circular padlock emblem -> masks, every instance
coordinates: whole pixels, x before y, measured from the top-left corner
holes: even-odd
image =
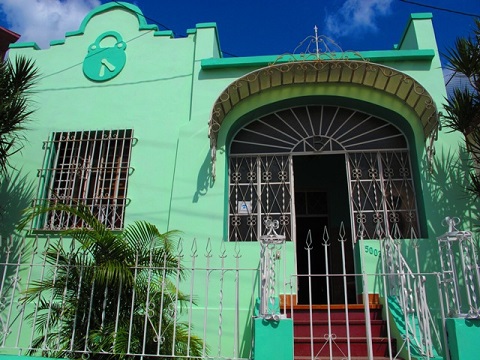
[[[98,36],[95,42],[89,46],[87,55],[85,57],[83,63],[83,71],[85,76],[91,80],[99,82],[110,80],[119,74],[124,67],[126,62],[126,44],[119,33],[115,31],[108,31]],[[116,43],[112,46],[106,47],[102,47],[101,42],[109,37],[113,37]]]

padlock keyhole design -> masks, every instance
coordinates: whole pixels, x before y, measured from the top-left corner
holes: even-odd
[[[97,37],[96,41],[89,46],[88,51],[83,63],[83,71],[86,77],[94,81],[100,82],[109,80],[118,75],[125,65],[126,61],[126,44],[119,33],[114,31],[110,31],[102,34]]]

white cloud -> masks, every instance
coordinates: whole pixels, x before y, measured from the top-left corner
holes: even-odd
[[[42,48],[48,47],[51,40],[63,39],[66,32],[77,30],[81,22],[87,13],[92,9],[101,4],[100,0],[0,0],[0,10],[4,13],[10,29],[22,35],[19,41],[24,42],[35,41]]]
[[[377,31],[376,21],[377,17],[389,14],[393,0],[346,0],[338,11],[327,15],[326,18],[325,28],[327,33],[334,36],[343,36],[366,31]]]

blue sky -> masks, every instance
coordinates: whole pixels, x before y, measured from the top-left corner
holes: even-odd
[[[172,1],[150,0],[136,0],[131,2],[140,7],[149,23],[157,23],[161,29],[167,28],[174,31],[177,37],[185,36],[186,30],[202,22],[217,22],[222,50],[226,53],[238,56],[271,55],[286,53],[292,53],[299,43],[308,36],[313,34],[313,27],[317,26],[320,34],[327,35],[337,42],[343,50],[373,50],[390,49],[400,39],[410,13],[419,12],[432,12],[439,47],[441,52],[452,46],[456,37],[469,35],[474,25],[473,17],[431,9],[400,0],[257,0],[212,0],[202,1],[194,0]],[[11,29],[23,35],[21,41],[36,41],[43,47],[47,47],[50,40],[62,39],[66,31],[76,30],[86,13],[106,0],[0,0],[0,25]],[[480,0],[411,0],[415,2],[480,15]]]

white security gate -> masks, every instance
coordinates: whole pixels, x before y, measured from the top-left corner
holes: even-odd
[[[359,111],[334,106],[312,105],[284,109],[256,119],[239,130],[231,142],[229,165],[229,241],[255,241],[266,232],[265,221],[278,219],[280,226],[279,233],[285,234],[287,240],[295,240],[295,177],[293,166],[296,156],[323,156],[344,154],[348,183],[349,208],[354,241],[360,238],[378,238],[383,235],[374,233],[378,223],[386,224],[382,228],[394,238],[407,238],[420,233],[419,220],[415,198],[414,173],[411,164],[407,140],[403,133],[390,122]],[[323,177],[330,177],[332,168],[311,169],[312,173],[321,172]]]

